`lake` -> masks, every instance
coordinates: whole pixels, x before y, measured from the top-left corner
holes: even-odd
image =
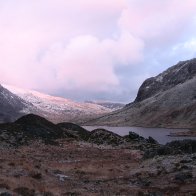
[[[196,137],[172,137],[168,136],[170,133],[175,132],[190,131],[187,129],[178,129],[160,128],[152,128],[134,127],[117,127],[99,126],[85,126],[83,127],[89,131],[91,131],[98,128],[103,128],[107,130],[115,133],[122,136],[128,135],[130,131],[134,132],[145,138],[147,138],[150,136],[154,138],[156,140],[161,144],[165,144],[168,142],[174,141],[175,140],[192,139],[196,140]]]

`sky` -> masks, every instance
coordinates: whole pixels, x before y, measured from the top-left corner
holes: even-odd
[[[36,90],[53,95],[60,96],[80,101],[93,100],[101,100],[128,103],[135,99],[139,87],[145,79],[156,75],[180,61],[190,59],[196,57],[196,0],[190,0],[82,0],[0,0],[0,83],[9,84],[14,86]]]

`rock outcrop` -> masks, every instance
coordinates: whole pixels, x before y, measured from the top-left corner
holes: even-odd
[[[67,122],[63,122],[65,123],[61,123],[57,124],[59,128],[60,127],[63,131],[64,130],[72,135],[72,137],[78,139],[78,140],[82,140],[87,141],[89,138],[90,134],[91,133],[82,127],[76,124]]]
[[[104,129],[99,128],[92,131],[91,132],[78,125],[71,123],[64,123],[54,124],[42,117],[33,114],[29,114],[22,117],[12,123],[6,123],[0,124],[0,147],[4,147],[6,146],[11,147],[15,147],[23,145],[28,145],[33,142],[41,141],[47,144],[58,144],[59,139],[67,139],[73,141],[85,142],[93,144],[102,145],[109,146],[107,145],[114,146],[129,145],[136,144],[138,149],[147,149],[147,147],[156,146],[160,145],[152,138],[145,139],[137,134],[132,132],[128,133],[130,134],[124,137],[117,134]]]
[[[70,133],[65,130],[63,130],[56,125],[39,116],[33,114],[29,114],[20,118],[19,119],[12,123],[8,123],[0,124],[0,145],[3,146],[17,146],[29,144],[30,143],[28,142],[41,140],[46,143],[51,143],[49,144],[55,143],[55,140],[58,139],[67,138],[71,138],[72,136]]]
[[[112,145],[116,146],[124,143],[125,141],[123,137],[119,136],[119,135],[112,132],[108,131],[104,129],[97,129],[93,130],[90,134],[90,136],[88,140],[89,142],[94,143],[100,145]]]

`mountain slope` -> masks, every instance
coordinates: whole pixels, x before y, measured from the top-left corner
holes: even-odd
[[[92,103],[84,103],[74,102],[74,101],[59,97],[52,96],[35,91],[23,89],[12,86],[7,85],[3,85],[3,86],[14,94],[16,95],[26,102],[31,104],[28,104],[24,111],[26,114],[31,113],[33,113],[44,117],[49,120],[53,122],[60,122],[67,121],[76,122],[88,119],[99,116],[102,114],[108,113],[112,111],[111,109]]]
[[[15,120],[20,116],[24,114],[24,111],[27,106],[27,102],[26,102],[19,97],[9,91],[2,86],[0,84],[0,122],[8,121],[12,121]]]
[[[127,106],[120,110],[91,121],[86,124],[93,125],[101,125],[124,126],[134,126],[157,127],[164,127],[189,128],[196,127],[196,58],[188,61],[180,62],[157,76],[147,79],[141,86],[138,92],[138,94],[134,102],[127,105]]]

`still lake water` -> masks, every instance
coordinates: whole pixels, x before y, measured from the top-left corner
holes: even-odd
[[[107,130],[115,133],[122,136],[128,135],[130,131],[134,132],[145,138],[147,138],[150,136],[154,138],[156,140],[161,144],[165,144],[174,140],[192,139],[196,140],[196,137],[172,137],[168,136],[170,133],[175,132],[190,131],[187,129],[177,129],[159,128],[152,128],[134,127],[117,127],[99,126],[85,126],[83,127],[89,131],[91,131],[98,128],[103,128]]]

